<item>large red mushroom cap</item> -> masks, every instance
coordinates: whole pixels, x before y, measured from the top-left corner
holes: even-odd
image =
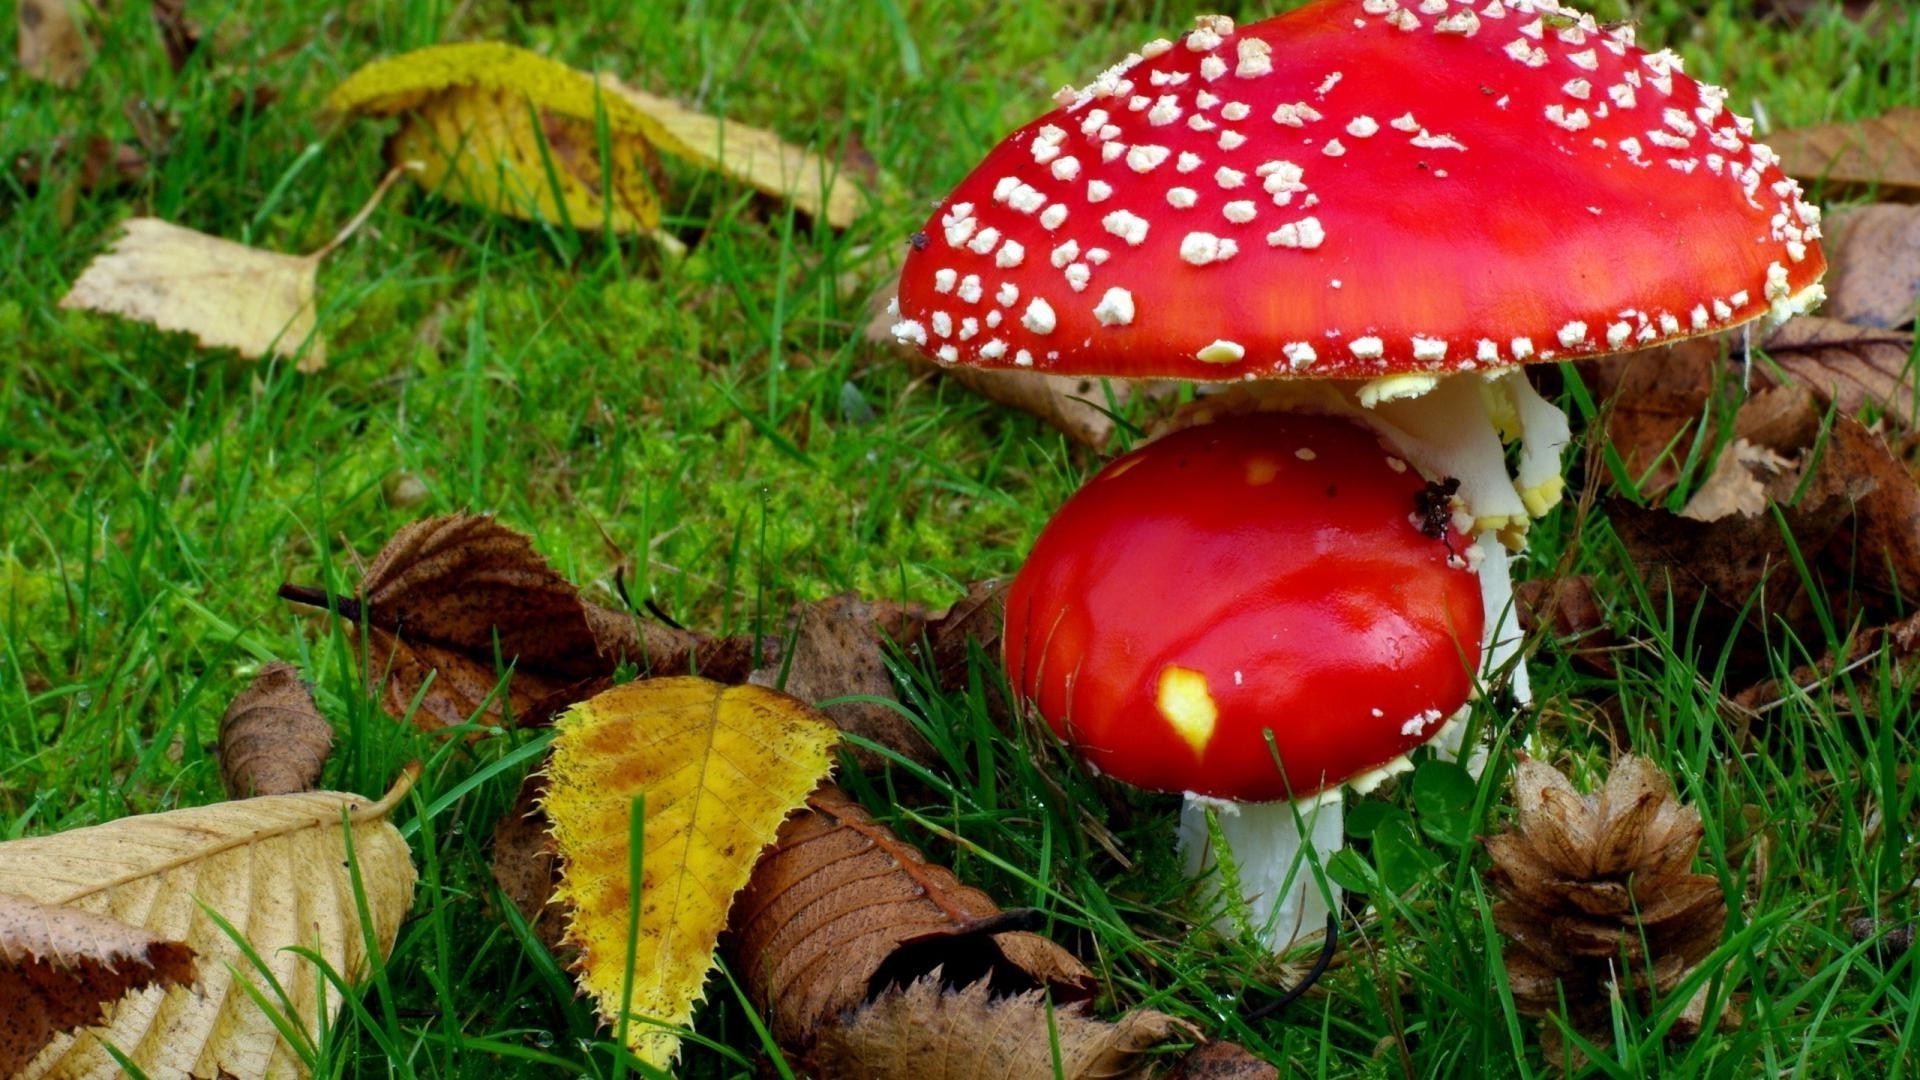
[[[1217,380],[1298,375],[1369,378],[1408,372],[1449,372],[1616,351],[1725,328],[1767,313],[1781,319],[1819,300],[1818,214],[1718,89],[1684,75],[1679,57],[1636,47],[1631,26],[1608,28],[1551,0],[1321,0],[1289,14],[1237,29],[1227,17],[1207,16],[1177,41],[1154,40],[1000,144],[937,210],[909,254],[899,289],[896,335],[946,362],[1088,374]]]
[[[1138,786],[1246,801],[1296,800],[1375,770],[1430,739],[1469,698],[1480,655],[1484,615],[1470,537],[1451,522],[1448,501],[1365,427],[1346,419],[1306,414],[1263,414],[1231,418],[1173,433],[1113,461],[1064,505],[1043,532],[1010,589],[1003,649],[1016,692],[1101,771]]]

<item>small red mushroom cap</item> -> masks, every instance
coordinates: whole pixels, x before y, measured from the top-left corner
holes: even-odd
[[[1601,28],[1592,17],[1548,0],[1322,0],[1286,15],[1238,28],[1227,18],[1207,15],[1177,41],[1154,40],[997,146],[930,218],[903,267],[895,335],[945,362],[1089,374],[1219,380],[1297,375],[1369,378],[1412,371],[1447,372],[1612,352],[1725,328],[1768,313],[1781,319],[1818,301],[1820,215],[1718,89],[1684,75],[1679,57],[1636,47],[1631,26]]]
[[[1017,693],[1102,772],[1138,786],[1246,801],[1300,798],[1374,770],[1433,737],[1470,696],[1485,621],[1469,536],[1450,523],[1444,499],[1369,430],[1347,419],[1304,414],[1265,414],[1233,418],[1174,433],[1114,460],[1069,500],[1048,524],[1009,591],[1004,656]]]

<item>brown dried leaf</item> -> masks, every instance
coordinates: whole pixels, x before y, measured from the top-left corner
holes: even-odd
[[[1920,108],[1903,107],[1880,116],[1775,132],[1766,141],[1781,156],[1783,168],[1792,176],[1807,182],[1824,181],[1830,196],[1837,189],[1872,188],[1882,199],[1920,199]]]
[[[534,772],[525,778],[513,806],[500,818],[494,830],[491,871],[503,894],[529,925],[536,938],[552,953],[562,956],[572,948],[563,944],[566,927],[565,908],[554,894],[561,877],[557,854],[550,832],[550,824],[540,806],[546,787],[544,773]]]
[[[25,189],[37,189],[45,183],[70,184],[81,193],[90,194],[137,183],[146,175],[148,162],[140,147],[127,143],[117,143],[102,135],[94,134],[82,138],[60,137],[43,150],[17,154],[13,163],[15,177]]]
[[[1599,675],[1610,678],[1618,673],[1612,654],[1620,643],[1595,595],[1591,575],[1577,575],[1550,580],[1534,579],[1514,584],[1514,594],[1522,630],[1530,633],[1540,626],[1549,624],[1554,642],[1578,664]]]
[[[783,1046],[805,1048],[826,1025],[892,986],[914,982],[938,969],[953,985],[989,978],[997,990],[1014,993],[1047,986],[1057,1002],[1085,998],[1091,991],[1092,975],[1066,951],[1040,937],[1008,929],[1019,922],[1017,913],[1005,913],[984,893],[963,883],[873,819],[836,787],[826,786],[808,799],[808,810],[788,819],[733,906],[725,949],[752,1002],[769,1017],[772,1033]]]
[[[917,635],[925,613],[883,601],[870,603],[848,593],[797,608],[790,655],[747,676],[751,684],[778,688],[809,703],[854,695],[894,699],[893,684],[885,664],[884,651],[887,641],[903,641]],[[842,702],[823,709],[842,730],[869,739],[924,765],[936,759],[933,749],[901,709],[870,701]],[[885,767],[886,757],[865,748],[855,748],[851,753],[865,771],[876,772]]]
[[[1184,1056],[1170,1076],[1168,1080],[1278,1080],[1279,1072],[1275,1066],[1258,1058],[1238,1044],[1224,1041],[1211,1041],[1197,1047]]]
[[[1827,220],[1823,242],[1831,268],[1824,283],[1827,291],[1824,312],[1831,318],[1860,325],[1881,328],[1908,327],[1914,323],[1916,302],[1920,302],[1920,205],[1872,204],[1841,211]]]
[[[184,943],[162,939],[108,916],[44,903],[0,893],[0,1076],[15,1076],[60,1032],[102,1022],[104,1008],[132,991],[149,986],[185,985],[194,982],[194,951]]]
[[[1806,385],[1823,400],[1833,401],[1843,414],[1854,415],[1869,404],[1899,417],[1905,425],[1914,426],[1920,396],[1916,396],[1912,364],[1914,338],[1910,332],[1873,328],[1815,316],[1803,316],[1782,325],[1767,339],[1764,348],[1768,357],[1793,381]],[[1774,382],[1773,372],[1755,365],[1756,382]]]
[[[1712,471],[1679,512],[1678,516],[1696,521],[1709,522],[1735,515],[1751,518],[1763,512],[1768,504],[1768,484],[1790,470],[1794,464],[1767,447],[1754,445],[1743,439],[1737,438],[1722,450]]]
[[[75,86],[91,63],[93,49],[82,27],[83,19],[94,11],[92,5],[85,0],[19,0],[17,11],[17,56],[21,70],[28,76],[61,87]]]
[[[1167,1015],[1143,1009],[1127,1014],[1114,1024],[1091,1018],[1080,1006],[1050,1006],[1038,990],[998,999],[990,995],[987,979],[956,990],[944,989],[938,977],[927,977],[883,994],[844,1023],[827,1028],[809,1060],[816,1075],[887,1080],[984,1080],[1009,1077],[1057,1077],[1073,1080],[1142,1076],[1149,1062],[1146,1055],[1161,1043],[1190,1036],[1190,1029]]]
[[[1740,407],[1735,417],[1733,433],[1736,437],[1784,456],[1796,456],[1815,442],[1821,420],[1821,410],[1815,404],[1812,393],[1804,386],[1798,383],[1755,390]]]
[[[417,697],[420,703],[413,722],[428,731],[468,722],[491,698],[490,716],[503,717],[498,689],[504,664],[513,666],[504,704],[517,717],[535,713],[536,723],[587,695],[594,679],[610,675],[623,660],[641,664],[653,675],[694,670],[722,680],[738,680],[750,668],[751,643],[743,639],[719,640],[646,622],[589,603],[533,549],[528,538],[488,517],[458,514],[424,519],[403,527],[385,546],[365,573],[358,598],[338,606],[356,632],[363,614],[369,628],[370,684],[379,687],[385,709],[396,718],[405,718]],[[290,586],[281,591],[289,599],[326,606],[326,597]]]
[[[986,656],[999,657],[1006,595],[1010,580],[990,579],[970,585],[966,594],[942,614],[928,618],[924,638],[942,687],[950,691],[961,690],[966,684],[970,645],[976,645]]]
[[[219,723],[218,747],[223,784],[230,797],[292,794],[316,789],[331,748],[334,732],[316,708],[311,690],[292,665],[276,662],[267,665],[231,704]]]
[[[1715,370],[1724,362],[1725,343],[1716,337],[1700,337],[1655,348],[1604,357],[1583,366],[1583,373],[1597,399],[1612,401],[1604,436],[1616,448],[1644,498],[1654,498],[1670,490],[1679,478],[1679,459],[1683,459],[1714,387]]]
[[[167,55],[171,69],[177,73],[184,68],[201,43],[201,31],[197,24],[187,16],[187,0],[151,0],[151,14]]]

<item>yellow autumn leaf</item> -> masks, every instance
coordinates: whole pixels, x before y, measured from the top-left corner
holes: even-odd
[[[583,950],[577,980],[616,1029],[626,1001],[628,1045],[641,1059],[665,1069],[679,1053],[679,1030],[691,1021],[734,895],[746,884],[761,848],[773,840],[782,821],[829,771],[837,730],[826,717],[794,698],[752,685],[731,687],[694,677],[646,680],[617,687],[575,707],[560,720],[548,768],[549,784],[544,806],[565,871],[556,895],[572,910],[567,937]],[[630,934],[630,816],[636,797],[643,800],[639,921]],[[633,958],[631,987],[626,980],[630,945]]]
[[[839,227],[847,226],[865,204],[862,193],[820,156],[785,142],[767,130],[717,119],[631,88],[609,77],[599,79],[539,54],[495,41],[433,46],[373,62],[355,72],[329,96],[328,108],[347,115],[401,115],[403,124],[387,146],[389,161],[421,161],[420,183],[454,198],[526,220],[567,221],[579,229],[609,226],[623,232],[649,231],[659,223],[660,210],[650,167],[654,150],[680,157],[781,197]],[[612,176],[602,178],[600,130],[604,123]]]
[[[58,1036],[16,1075],[23,1080],[106,1080],[126,1073],[106,1047],[115,1046],[149,1077],[295,1077],[305,1073],[304,1063],[256,996],[309,1040],[338,1012],[343,1000],[305,953],[309,951],[346,979],[358,979],[368,971],[368,940],[386,955],[411,904],[415,875],[408,846],[387,817],[412,782],[410,776],[379,802],[337,791],[271,796],[135,817],[61,833],[0,843],[0,893],[119,920],[163,939],[184,942],[197,956],[195,984],[138,989],[111,1006],[101,1026]],[[348,861],[348,826],[358,887]],[[361,921],[362,901],[372,925]]]

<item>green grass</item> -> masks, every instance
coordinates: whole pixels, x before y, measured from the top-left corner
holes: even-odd
[[[461,508],[500,514],[572,578],[604,596],[615,575],[690,626],[735,631],[837,589],[944,604],[969,580],[1012,572],[1048,513],[1099,460],[1030,420],[908,371],[861,339],[866,294],[927,207],[1005,130],[1046,106],[1046,96],[1191,14],[1162,2],[1005,0],[356,4],[336,9],[236,0],[192,7],[211,45],[177,76],[153,39],[145,4],[114,4],[97,63],[75,91],[0,80],[0,161],[44,156],[57,135],[133,137],[128,109],[162,112],[175,126],[168,150],[134,186],[90,194],[56,180],[31,190],[0,169],[0,708],[0,839],[220,799],[211,745],[219,713],[262,661],[287,658],[307,670],[341,736],[327,784],[377,793],[411,757],[431,762],[418,799],[403,811],[423,874],[418,903],[379,985],[319,1040],[319,1072],[347,1076],[609,1075],[616,1055],[564,974],[497,900],[486,867],[488,837],[526,770],[518,737],[441,746],[396,726],[361,689],[354,652],[336,630],[273,599],[283,579],[350,589],[361,563],[402,523]],[[1615,746],[1656,757],[1707,820],[1702,862],[1736,902],[1722,954],[1742,1026],[1687,1043],[1660,1037],[1672,1013],[1622,1016],[1623,1038],[1589,1069],[1594,1076],[1911,1076],[1920,1066],[1920,952],[1887,958],[1849,933],[1854,917],[1915,918],[1920,788],[1898,771],[1918,762],[1912,674],[1873,664],[1780,707],[1737,742],[1713,674],[1717,647],[1632,585],[1603,515],[1576,524],[1564,509],[1544,523],[1525,572],[1543,573],[1571,546],[1576,570],[1600,574],[1632,649],[1617,680],[1596,680],[1549,649],[1534,659],[1538,709],[1490,722],[1505,749],[1531,739],[1597,771]],[[1034,905],[1103,978],[1102,1009],[1156,1006],[1280,1061],[1291,1075],[1540,1075],[1551,1071],[1503,992],[1473,831],[1494,827],[1506,796],[1499,769],[1481,781],[1467,822],[1429,823],[1412,783],[1381,796],[1417,827],[1368,849],[1392,884],[1317,991],[1273,1019],[1247,1025],[1238,1012],[1293,976],[1241,947],[1189,929],[1200,909],[1168,853],[1174,802],[1123,793],[992,727],[981,692],[944,696],[908,666],[900,688],[945,760],[925,777],[853,776],[850,786],[902,833],[1009,905]],[[144,213],[284,252],[318,248],[379,181],[381,124],[327,121],[318,108],[330,87],[367,59],[433,42],[478,38],[512,40],[823,146],[858,145],[896,182],[872,214],[836,235],[714,179],[674,168],[667,224],[696,247],[685,261],[663,260],[650,245],[504,221],[402,188],[320,273],[332,365],[317,377],[197,351],[183,337],[54,306],[124,216]],[[1828,10],[1789,24],[1746,2],[1607,2],[1596,14],[1630,18],[1779,127],[1861,115],[1920,99],[1920,18],[1858,25]],[[689,1075],[753,1076],[761,1039],[723,982],[699,1029],[717,1047],[688,1049]],[[1086,817],[1112,828],[1133,864],[1125,868],[1088,836]],[[231,104],[256,86],[277,96],[259,109]],[[445,791],[477,778],[470,791],[426,815]]]

